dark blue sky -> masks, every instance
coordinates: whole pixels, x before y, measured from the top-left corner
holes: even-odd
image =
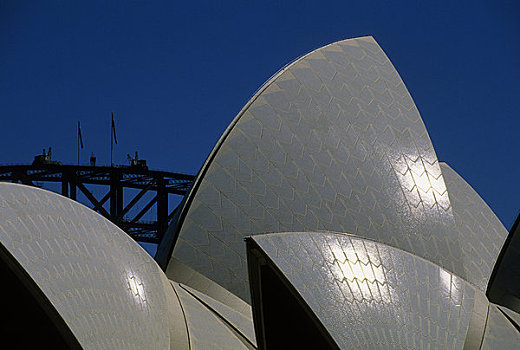
[[[118,163],[126,163],[126,154],[138,150],[152,168],[191,173],[196,173],[224,129],[262,83],[289,61],[327,43],[356,36],[373,35],[399,71],[420,111],[440,160],[447,162],[465,178],[488,203],[509,229],[520,206],[519,130],[520,70],[520,4],[519,0],[477,1],[376,1],[212,1],[208,2],[172,1],[0,1],[0,163],[27,163],[45,147],[52,146],[55,159],[68,163],[76,163],[76,124],[81,120],[85,148],[82,152],[83,161],[94,151],[100,163],[109,163],[110,111],[115,112],[118,136],[115,158]]]

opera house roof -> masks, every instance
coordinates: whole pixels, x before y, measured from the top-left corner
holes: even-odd
[[[453,168],[438,160],[420,114],[396,69],[372,36],[336,42],[313,51],[284,67],[267,81],[236,116],[209,155],[159,247],[155,260],[114,224],[85,206],[48,191],[22,185],[0,183],[0,256],[5,277],[14,286],[3,306],[19,314],[5,332],[17,335],[27,347],[102,349],[449,349],[520,349],[520,241],[517,222],[509,234],[490,208]],[[22,337],[36,328],[35,337]]]

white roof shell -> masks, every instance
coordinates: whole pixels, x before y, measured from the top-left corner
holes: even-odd
[[[417,109],[397,72],[373,38],[364,37],[337,42],[318,49],[300,58],[277,73],[264,85],[235,118],[215,147],[202,168],[177,222],[178,239],[172,256],[221,285],[245,300],[249,301],[244,237],[267,232],[306,231],[327,231],[347,232],[400,248],[431,261],[482,288],[489,272],[487,268],[468,275],[465,268],[464,240],[456,226],[453,210],[439,162]]]
[[[170,343],[170,330],[167,312],[165,281],[162,271],[149,255],[125,233],[105,218],[79,203],[51,192],[28,186],[0,182],[0,242],[16,260],[43,293],[65,322],[84,349],[142,349],[152,347],[168,350]]]

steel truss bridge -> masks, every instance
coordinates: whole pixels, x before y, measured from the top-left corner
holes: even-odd
[[[170,195],[184,196],[192,185],[195,176],[191,175],[159,171],[152,171],[145,168],[128,166],[100,166],[45,164],[35,164],[31,165],[0,165],[0,181],[5,181],[40,187],[45,182],[61,183],[61,194],[76,201],[78,190],[82,193],[91,204],[91,208],[113,222],[137,241],[155,243],[160,243],[170,220],[175,212],[175,208],[169,208],[168,200]],[[105,185],[105,193],[100,199],[89,189],[87,185]],[[124,206],[125,189],[140,190]],[[151,211],[155,203],[156,205],[155,221],[140,220],[144,215]],[[146,203],[139,212],[131,217],[127,214],[140,202]],[[149,191],[154,194],[152,199],[143,198]]]

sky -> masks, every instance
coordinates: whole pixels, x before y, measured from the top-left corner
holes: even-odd
[[[45,147],[52,146],[54,159],[71,164],[77,163],[77,122],[81,120],[84,148],[81,152],[82,162],[86,162],[93,151],[100,164],[110,164],[110,113],[115,115],[118,142],[114,156],[116,164],[126,164],[126,154],[138,151],[152,169],[195,174],[227,126],[260,86],[274,73],[293,59],[334,41],[367,35],[373,35],[399,72],[417,105],[440,160],[448,163],[472,185],[509,230],[520,209],[519,119],[520,79],[520,0],[474,1],[209,1],[48,1],[0,0],[0,164],[29,163]]]

